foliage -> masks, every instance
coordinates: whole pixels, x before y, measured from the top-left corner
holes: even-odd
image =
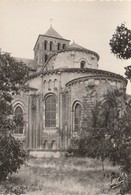
[[[0,180],[1,180],[5,179],[8,174],[13,174],[11,173],[16,172],[24,162],[26,158],[26,152],[22,149],[21,144],[18,140],[16,140],[10,133],[0,134],[0,147],[1,145],[0,154]]]
[[[23,194],[27,194],[27,191],[25,186],[24,185],[20,186],[16,186],[10,185],[5,187],[7,188],[4,190],[4,194],[11,194],[18,195]]]
[[[26,78],[28,72],[28,68],[27,67],[22,61],[18,62],[12,57],[7,53],[0,53],[0,176],[1,176],[0,180],[3,180],[9,173],[16,172],[17,170],[24,161],[26,154],[24,150],[22,150],[21,145],[18,140],[15,140],[15,139],[11,134],[14,130],[16,127],[16,121],[11,116],[13,113],[11,102],[13,98],[13,94],[14,95],[20,92],[20,87],[23,83],[25,77]]]
[[[113,165],[119,165],[121,166],[121,170],[123,170],[123,174],[127,174],[127,179],[129,179],[131,175],[131,124],[130,120],[131,110],[130,103],[122,103],[124,100],[123,94],[118,91],[119,90],[115,90],[107,93],[102,101],[97,102],[93,110],[92,111],[92,118],[90,124],[88,118],[86,120],[86,115],[85,118],[84,123],[81,133],[80,138],[79,136],[77,140],[79,153],[80,153],[84,156],[86,156],[99,159],[102,163],[103,173],[104,175],[104,163],[105,159],[109,159],[109,161],[111,161]],[[126,187],[127,190],[130,185],[130,180],[128,183],[128,187]]]
[[[129,30],[126,26],[125,28],[125,24],[121,24],[122,25],[118,26],[117,25],[116,32],[113,34],[112,39],[111,38],[109,45],[110,43],[112,53],[114,53],[118,58],[127,59],[131,58],[131,30]]]
[[[13,118],[14,121],[17,127],[19,125],[22,126],[23,126],[25,122],[24,119],[23,115],[15,115]]]
[[[112,53],[116,55],[116,57],[117,57],[121,59],[130,59],[131,57],[131,30],[128,29],[125,25],[126,24],[122,24],[119,26],[117,26],[116,31],[112,36],[112,37],[109,43],[110,44]],[[131,79],[131,65],[130,65],[126,67],[125,66],[126,71],[125,74],[128,79]]]
[[[131,78],[131,65],[130,65],[126,67],[125,66],[126,73],[125,71],[126,78],[130,80]]]

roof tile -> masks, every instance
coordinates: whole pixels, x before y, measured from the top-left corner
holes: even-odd
[[[63,39],[63,37],[55,31],[52,27],[52,25],[44,35],[46,35],[51,37],[60,38],[58,39]]]

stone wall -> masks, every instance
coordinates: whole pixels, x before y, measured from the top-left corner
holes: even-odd
[[[82,107],[81,123],[83,121],[86,116],[91,123],[92,118],[91,117],[92,113],[92,109],[93,109],[97,101],[98,101],[102,100],[104,96],[108,91],[112,91],[115,89],[116,89],[120,90],[123,94],[124,96],[125,92],[125,88],[124,83],[119,81],[112,85],[109,79],[109,82],[107,77],[107,79],[100,80],[95,78],[95,80],[93,79],[89,80],[87,76],[87,80],[83,80],[83,82],[81,78],[81,82],[72,83],[72,85],[68,85],[67,87],[70,92],[71,99],[70,100],[71,104],[70,105],[70,110],[68,110],[68,114],[71,115],[71,128],[70,130],[73,136],[74,126],[74,116],[73,118],[74,113],[73,108],[76,102],[80,103]],[[123,102],[123,98],[122,96],[121,103]],[[82,123],[81,124],[82,126]]]
[[[86,62],[85,67],[86,68],[93,68],[97,69],[98,67],[98,61],[97,57],[90,53],[85,52],[87,51],[82,51],[68,50],[70,51],[65,51],[58,53],[52,57],[49,61],[46,66],[47,68],[47,70],[55,69],[60,68],[80,68],[81,61],[85,61]]]

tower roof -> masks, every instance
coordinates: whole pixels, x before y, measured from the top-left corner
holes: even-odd
[[[41,36],[43,37],[47,37],[45,38],[49,37],[57,39],[59,39],[70,42],[70,40],[66,39],[65,39],[58,33],[52,28],[52,25],[47,31],[45,34],[39,34],[38,38],[37,39],[36,43],[34,47],[34,51],[36,47],[38,41]]]
[[[85,48],[77,44],[73,41],[73,42],[70,46],[69,44],[69,48],[74,48],[85,49]]]
[[[57,38],[62,39],[64,38],[52,28],[52,25],[44,35]]]

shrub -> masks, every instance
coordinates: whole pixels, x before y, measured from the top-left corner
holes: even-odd
[[[8,136],[7,134],[1,134],[0,137],[0,180],[4,180],[7,176],[8,174],[12,174],[12,173],[17,171],[24,162],[26,158],[27,155],[25,150],[23,150],[21,145],[20,141],[16,140],[9,132]]]

